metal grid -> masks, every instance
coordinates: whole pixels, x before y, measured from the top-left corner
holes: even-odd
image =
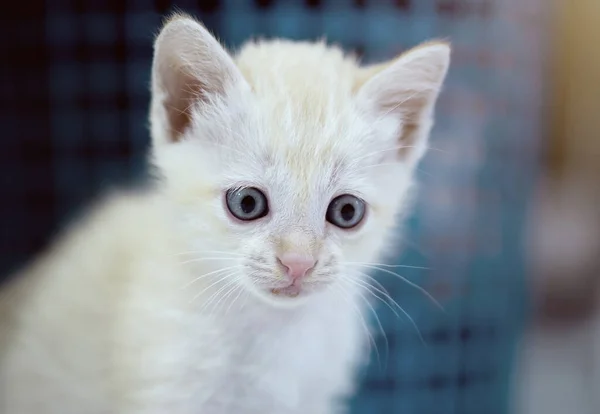
[[[406,269],[401,275],[427,288],[447,310],[443,314],[422,293],[384,272],[377,277],[415,321],[424,343],[407,317],[398,318],[384,306],[378,312],[387,337],[376,336],[379,358],[375,355],[353,404],[354,412],[400,412],[406,414],[506,414],[511,360],[524,314],[524,273],[519,238],[524,209],[533,179],[538,144],[542,51],[541,0],[471,1],[460,0],[318,1],[177,1],[176,6],[201,18],[226,44],[234,48],[250,36],[282,36],[301,39],[323,36],[361,54],[365,61],[385,59],[430,37],[448,37],[454,44],[454,60],[446,89],[440,100],[430,154],[420,168],[421,196],[405,232],[405,249],[395,262],[426,267],[431,270]],[[152,41],[163,15],[174,9],[170,1],[74,2],[61,0],[48,2],[44,9],[19,7],[2,26],[8,37],[19,41],[1,46],[5,59],[0,80],[0,121],[4,132],[0,150],[2,204],[0,243],[3,270],[7,270],[44,245],[61,222],[105,185],[137,177],[144,168],[144,152],[148,143],[147,118]]]

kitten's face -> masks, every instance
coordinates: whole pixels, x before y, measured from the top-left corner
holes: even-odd
[[[423,154],[431,122],[432,109],[447,68],[449,48],[445,45],[424,46],[388,64],[363,68],[337,50],[318,44],[276,42],[246,46],[234,62],[207,31],[191,19],[181,18],[169,22],[156,41],[153,71],[153,99],[151,116],[155,163],[164,176],[167,192],[178,211],[178,222],[202,270],[218,284],[242,287],[273,304],[295,304],[328,289],[338,289],[340,294],[362,281],[361,273],[379,253],[405,204],[415,164]]]
[[[174,199],[181,209],[183,226],[191,243],[190,250],[198,252],[196,258],[221,256],[224,260],[199,262],[207,272],[233,266],[237,267],[216,274],[215,279],[235,280],[255,294],[275,304],[298,303],[314,294],[330,288],[343,295],[360,273],[370,270],[361,264],[372,262],[384,243],[404,200],[410,183],[411,170],[402,164],[395,162],[395,129],[387,122],[369,116],[350,104],[336,109],[337,115],[321,125],[299,116],[285,116],[281,102],[279,108],[269,107],[270,103],[252,94],[237,100],[236,107],[223,105],[217,119],[198,115],[189,138],[169,147],[169,157],[162,157],[162,169],[165,173]],[[204,134],[216,138],[208,143],[193,137]],[[290,101],[289,113],[303,113]]]

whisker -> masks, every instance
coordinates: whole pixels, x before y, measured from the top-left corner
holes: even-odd
[[[359,297],[362,299],[372,312],[378,325],[384,340],[385,340],[386,352],[386,362],[389,358],[390,346],[388,340],[387,335],[379,317],[377,314],[377,312],[369,300],[360,292],[363,289],[359,289],[357,292]],[[355,282],[351,279],[346,279],[346,283],[350,281]],[[360,288],[362,286],[356,285]]]
[[[190,251],[186,251],[174,254],[174,256],[177,256],[189,254],[198,254],[202,253],[217,254],[231,255],[233,256],[244,257],[244,255],[239,253],[215,250],[192,250]]]
[[[226,275],[203,289],[203,290],[196,294],[190,302],[190,304],[192,303],[205,292],[212,287],[220,283],[235,274],[235,272],[231,272]]]
[[[366,281],[359,279],[346,279],[350,282],[355,284],[361,288],[366,289],[369,293],[382,302],[400,319],[400,316],[387,300],[395,304],[397,306],[399,306],[391,297],[388,293],[370,284]],[[372,291],[373,290],[380,293],[387,299],[386,301]]]
[[[421,342],[426,346],[426,343],[418,326],[410,314],[393,299],[385,289],[381,290],[377,289],[365,281],[361,281],[370,287],[375,289],[382,294],[387,298],[389,302],[383,301],[380,297],[369,291],[372,295],[376,297],[386,304],[394,313],[399,319],[400,317],[396,311],[391,306],[390,302],[396,306],[406,317],[410,322],[414,328]],[[360,274],[369,278],[380,285],[375,279],[365,273],[359,272]]]
[[[200,262],[204,261],[217,260],[221,260],[225,261],[230,260],[239,260],[239,258],[235,257],[199,257],[201,258],[196,258],[180,262],[180,264],[184,264]]]
[[[202,312],[207,309],[210,304],[219,296],[219,294],[229,287],[235,283],[235,279],[234,279],[227,282],[222,286],[220,287],[214,292],[211,295],[204,303],[201,309],[200,308],[200,312]],[[235,274],[235,272],[232,272],[226,276],[222,279],[220,280],[224,280],[227,279]],[[214,307],[213,310],[214,312]]]
[[[382,370],[381,358],[377,344],[366,321],[362,311],[361,311],[352,298],[350,298],[350,294],[343,287],[343,283],[337,284],[332,284],[339,290],[341,298],[347,303],[351,305],[353,309],[359,318],[362,325],[369,339],[369,354],[374,348],[379,366]]]
[[[413,282],[402,276],[396,273],[384,268],[372,265],[365,264],[363,266],[371,269],[380,271],[394,276],[398,278],[414,288],[418,290],[426,296],[441,310],[446,313],[445,309],[441,305],[427,290]]]
[[[245,297],[244,301],[241,305],[240,309],[243,311],[247,305],[250,298],[250,294],[246,294]]]
[[[389,342],[384,328],[373,306],[370,301],[359,291],[363,289],[357,290],[358,297],[362,299],[367,306],[371,312],[377,324],[383,338],[385,342],[386,350],[386,355],[385,362],[384,366],[386,367],[389,360]],[[381,362],[379,359],[380,370],[382,369]],[[347,278],[344,282],[348,282]]]
[[[239,291],[237,295],[230,303],[225,312],[225,314],[226,316],[231,308],[232,308],[233,304],[237,302],[241,295],[244,291],[244,289],[239,283],[237,286]]]
[[[226,289],[232,285],[235,285],[240,279],[240,273],[235,269],[234,268],[227,276],[228,278],[232,276],[232,280],[231,280],[224,284],[224,285],[211,295],[211,299],[214,299]],[[212,303],[212,300],[208,300],[210,301],[207,301],[207,306],[211,301]]]
[[[356,271],[356,272],[365,277],[377,285],[382,291],[391,296],[389,293],[381,283],[367,273],[361,272],[357,270]],[[365,281],[365,282],[369,283],[366,281]]]
[[[359,265],[378,266],[392,268],[403,268],[416,269],[427,270],[431,270],[430,268],[418,266],[406,265],[394,265],[378,263],[370,262],[345,262],[341,263],[344,265],[346,264]]]
[[[381,368],[381,362],[379,353],[376,342],[368,326],[362,313],[353,301],[348,299],[344,296],[345,292],[339,288],[339,295],[344,301],[352,306],[353,310],[359,318],[360,322],[367,337],[369,341],[367,342],[369,343],[368,352],[371,353],[374,349],[377,356],[378,363]],[[338,289],[334,289],[332,288],[333,293],[338,293]],[[335,286],[338,288],[335,283],[331,286]]]
[[[220,299],[216,302],[213,308],[214,310],[218,310],[219,305],[223,302],[226,302],[226,299],[234,292],[239,288],[239,284],[236,282],[238,282],[240,278],[239,277],[234,279],[231,287],[227,292],[222,295]]]
[[[234,265],[236,266],[232,266],[219,269],[204,274],[188,282],[183,286],[180,288],[183,289],[188,287],[192,284],[196,282],[209,276],[217,274],[225,271],[242,267],[242,265]]]

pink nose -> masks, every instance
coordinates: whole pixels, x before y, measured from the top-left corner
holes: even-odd
[[[316,263],[315,259],[310,256],[301,255],[293,253],[286,253],[279,257],[278,256],[278,261],[285,270],[288,276],[294,281],[303,277],[312,269],[313,269]]]

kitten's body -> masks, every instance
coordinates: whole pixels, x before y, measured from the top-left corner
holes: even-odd
[[[140,412],[273,413],[322,412],[331,393],[347,392],[352,383],[352,369],[359,354],[361,327],[349,298],[323,293],[308,309],[292,308],[273,313],[268,305],[243,292],[236,300],[207,307],[204,313],[190,312],[201,308],[217,287],[208,290],[200,297],[193,297],[211,283],[200,280],[192,289],[181,289],[199,270],[181,262],[181,242],[164,219],[170,215],[167,207],[152,195],[114,197],[68,234],[50,254],[41,258],[5,291],[19,306],[18,312],[10,315],[3,308],[2,317],[18,322],[0,349],[6,361],[1,372],[0,413],[96,413],[139,412],[134,407],[145,407]],[[327,338],[326,346],[314,338]],[[202,411],[193,411],[193,407],[202,407]],[[6,307],[8,297],[1,302]]]
[[[146,191],[111,196],[75,225],[48,251],[0,292],[0,414],[209,413],[296,413],[327,414],[342,410],[341,400],[352,393],[356,367],[366,356],[367,340],[360,299],[365,283],[360,264],[375,259],[404,207],[414,166],[424,151],[434,103],[448,64],[448,48],[444,45],[425,46],[395,63],[362,69],[338,51],[321,44],[274,42],[248,45],[238,56],[236,65],[201,26],[185,17],[170,22],[157,39],[153,76],[152,134],[154,141],[153,162],[161,177]],[[233,219],[223,191],[242,186],[261,188],[271,208],[266,216],[246,223]],[[368,210],[360,226],[348,231],[337,227],[324,214],[332,209],[330,201],[339,194],[357,194],[366,201]],[[302,276],[300,296],[282,294],[290,286],[280,261],[289,252],[315,257],[311,273]],[[398,138],[405,148],[398,153]]]

